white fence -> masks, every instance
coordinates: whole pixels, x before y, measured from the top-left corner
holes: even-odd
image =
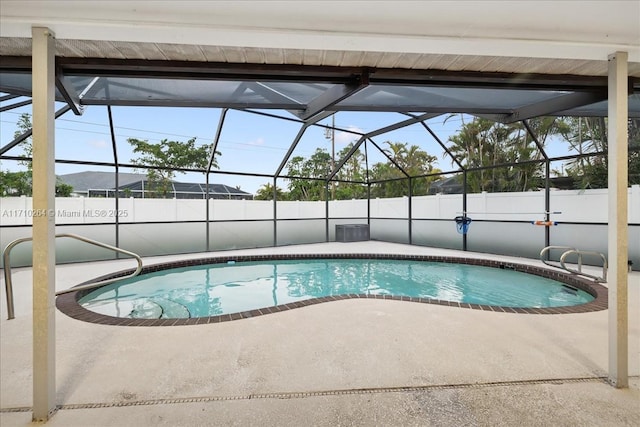
[[[327,240],[326,202],[278,202],[275,210],[272,201],[234,200],[209,200],[209,235],[206,223],[206,202],[202,200],[164,199],[120,199],[118,207],[113,198],[56,198],[55,216],[58,232],[75,233],[116,245],[115,221],[118,215],[118,246],[145,255],[153,255],[196,252],[215,250],[272,246],[276,235],[278,245],[320,242]],[[468,194],[467,213],[473,220],[467,238],[468,250],[535,257],[544,245],[544,227],[532,225],[532,221],[544,219],[544,192]],[[453,218],[462,212],[462,195],[415,196],[411,202],[411,228],[408,223],[409,211],[409,198],[372,199],[370,203],[371,239],[408,243],[410,236],[413,244],[462,249],[462,239],[455,229]],[[551,219],[561,224],[550,229],[551,244],[572,246],[607,253],[607,189],[578,191],[560,190],[550,192],[550,207]],[[41,213],[33,211],[31,197],[0,198],[0,243],[3,249],[13,239],[30,236],[32,217]],[[329,202],[329,240],[334,240],[335,225],[349,223],[367,223],[367,200],[348,200]],[[629,255],[636,267],[640,266],[640,185],[628,189]],[[57,245],[58,262],[112,258],[112,254],[77,242],[61,240]],[[12,265],[28,265],[30,261],[30,244],[24,243],[12,251]]]

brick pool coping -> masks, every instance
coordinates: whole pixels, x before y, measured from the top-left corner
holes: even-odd
[[[584,291],[593,296],[594,300],[584,304],[572,306],[545,308],[518,308],[455,302],[429,298],[383,295],[351,294],[314,298],[306,300],[229,314],[195,318],[149,319],[122,318],[104,315],[86,309],[78,303],[79,299],[93,290],[88,290],[65,293],[57,297],[56,306],[63,313],[75,319],[97,324],[125,326],[167,326],[209,324],[254,317],[327,302],[349,299],[380,299],[432,304],[502,313],[533,314],[561,314],[584,313],[608,309],[608,291],[605,286],[578,276],[546,268],[517,263],[474,258],[437,256],[429,255],[364,254],[279,254],[269,255],[227,256],[184,260],[144,266],[140,274],[144,274],[174,268],[226,263],[231,261],[236,262],[308,259],[366,259],[422,261],[467,264],[513,270],[553,279]],[[105,275],[84,283],[78,286],[109,279],[126,276],[132,273],[134,268]]]

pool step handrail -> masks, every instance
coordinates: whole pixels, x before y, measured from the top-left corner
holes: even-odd
[[[130,256],[136,259],[138,265],[135,271],[128,275],[83,285],[56,292],[56,296],[66,293],[96,288],[108,284],[136,276],[142,271],[143,265],[142,258],[135,253],[82,236],[69,233],[55,234],[55,238],[64,237],[70,238]],[[33,240],[32,236],[14,240],[7,245],[3,251],[4,273],[6,292],[8,320],[15,319],[13,295],[13,289],[11,276],[10,255],[11,250],[17,245],[21,243]]]
[[[560,260],[562,268],[569,272],[591,278],[597,282],[606,282],[607,280],[608,263],[605,255],[599,252],[593,251],[572,250],[568,250],[561,255]],[[603,262],[602,268],[603,270],[602,276],[593,275],[586,273],[582,272],[582,255],[588,255],[597,256],[601,258]],[[578,254],[578,270],[572,269],[565,265],[565,261],[566,257],[573,254]]]
[[[541,250],[540,255],[540,260],[545,264],[557,268],[564,269],[559,262],[552,261],[548,259],[549,255],[546,253],[552,250],[561,250],[565,251],[570,250],[576,250],[576,248],[568,246],[551,245],[546,247]]]
[[[540,251],[540,260],[545,264],[556,268],[560,268],[570,273],[587,277],[592,279],[597,282],[606,282],[607,280],[608,263],[605,255],[599,252],[579,250],[573,247],[565,246],[547,246]],[[602,267],[603,271],[601,276],[589,274],[582,271],[583,259],[583,255],[597,256],[601,258],[603,263]],[[560,257],[559,265],[551,261],[547,260],[547,252],[554,249],[563,249],[565,250]],[[566,266],[566,258],[572,255],[578,255],[577,270]]]

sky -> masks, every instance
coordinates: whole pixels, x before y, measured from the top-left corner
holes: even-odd
[[[230,109],[226,117],[218,148],[221,153],[217,160],[221,171],[274,174],[300,128],[301,124]],[[127,142],[128,138],[144,139],[152,143],[165,139],[183,141],[196,137],[196,145],[213,143],[221,114],[221,109],[174,107],[112,107],[118,157],[120,163],[130,163],[135,156]],[[56,159],[114,162],[107,108],[102,106],[88,106],[81,117],[69,112],[56,120]],[[400,142],[417,145],[438,159],[438,168],[445,171],[456,169],[437,142],[420,125],[416,124],[372,139],[379,145],[383,146],[385,141]],[[335,115],[335,127],[362,132],[369,132],[408,118],[397,113],[374,113],[340,112]],[[327,136],[324,128],[310,126],[291,156],[309,157],[318,146],[331,152],[331,139]],[[246,177],[223,174],[212,174],[209,182],[229,185],[253,193],[266,183],[273,183],[268,177]],[[31,105],[0,113],[0,146],[13,140],[21,113],[31,113]],[[426,122],[445,144],[449,137],[457,132],[463,120],[461,116],[449,117],[443,114]],[[90,170],[114,171],[112,168],[58,164],[55,171],[59,175]],[[357,135],[337,130],[334,137],[336,154],[349,143],[357,139]],[[178,174],[173,179],[184,182],[204,182],[204,173]],[[0,165],[1,170],[16,170],[22,167],[14,161],[3,160]],[[370,164],[387,160],[372,148],[368,151]],[[5,155],[20,155],[23,149],[16,147]],[[282,111],[271,112],[286,117],[293,117],[290,113]],[[278,186],[286,189],[287,182],[279,179]],[[17,101],[17,99],[0,104],[4,106]],[[328,118],[320,123],[330,124],[332,119]],[[122,167],[120,172],[136,172]],[[56,108],[64,106],[58,102]]]

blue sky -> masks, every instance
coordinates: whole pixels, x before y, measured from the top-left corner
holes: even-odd
[[[275,172],[300,128],[298,123],[233,110],[228,112],[218,149],[223,154],[218,159],[219,169],[227,171],[271,174]],[[119,161],[128,164],[134,156],[126,139],[131,138],[145,139],[152,143],[165,138],[182,142],[196,136],[196,144],[210,144],[214,139],[221,111],[217,109],[149,107],[112,107]],[[81,117],[69,112],[56,120],[56,158],[61,159],[113,162],[113,158],[106,106],[89,106]],[[439,169],[452,171],[451,161],[443,155],[443,151],[421,125],[412,126],[373,138],[381,146],[385,141],[402,142],[418,145],[430,154],[439,158]],[[408,118],[396,113],[370,113],[342,112],[335,115],[336,127],[368,132]],[[293,154],[307,157],[313,153],[316,147],[323,147],[331,152],[331,144],[323,128],[311,127],[305,134]],[[272,180],[266,178],[237,176],[218,174],[210,176],[211,182],[241,187],[245,191],[254,192],[262,185]],[[20,113],[31,113],[31,107],[27,106],[0,113],[0,144],[4,145],[12,140]],[[434,132],[446,143],[449,136],[458,130],[462,119],[458,116],[445,120],[446,116],[440,116],[428,121]],[[63,174],[91,170],[113,170],[93,167],[57,164],[56,174]],[[337,131],[335,137],[336,153],[357,137],[352,134]],[[177,174],[175,180],[187,182],[204,182],[204,174]],[[370,164],[386,160],[378,153],[369,149]],[[0,167],[4,170],[14,170],[19,167],[16,162],[2,161]],[[13,149],[6,155],[20,155],[21,149]],[[288,112],[274,111],[273,113],[290,117]],[[277,186],[286,187],[286,181],[279,181]],[[330,124],[331,117],[321,123]],[[134,172],[122,168],[121,172]]]

